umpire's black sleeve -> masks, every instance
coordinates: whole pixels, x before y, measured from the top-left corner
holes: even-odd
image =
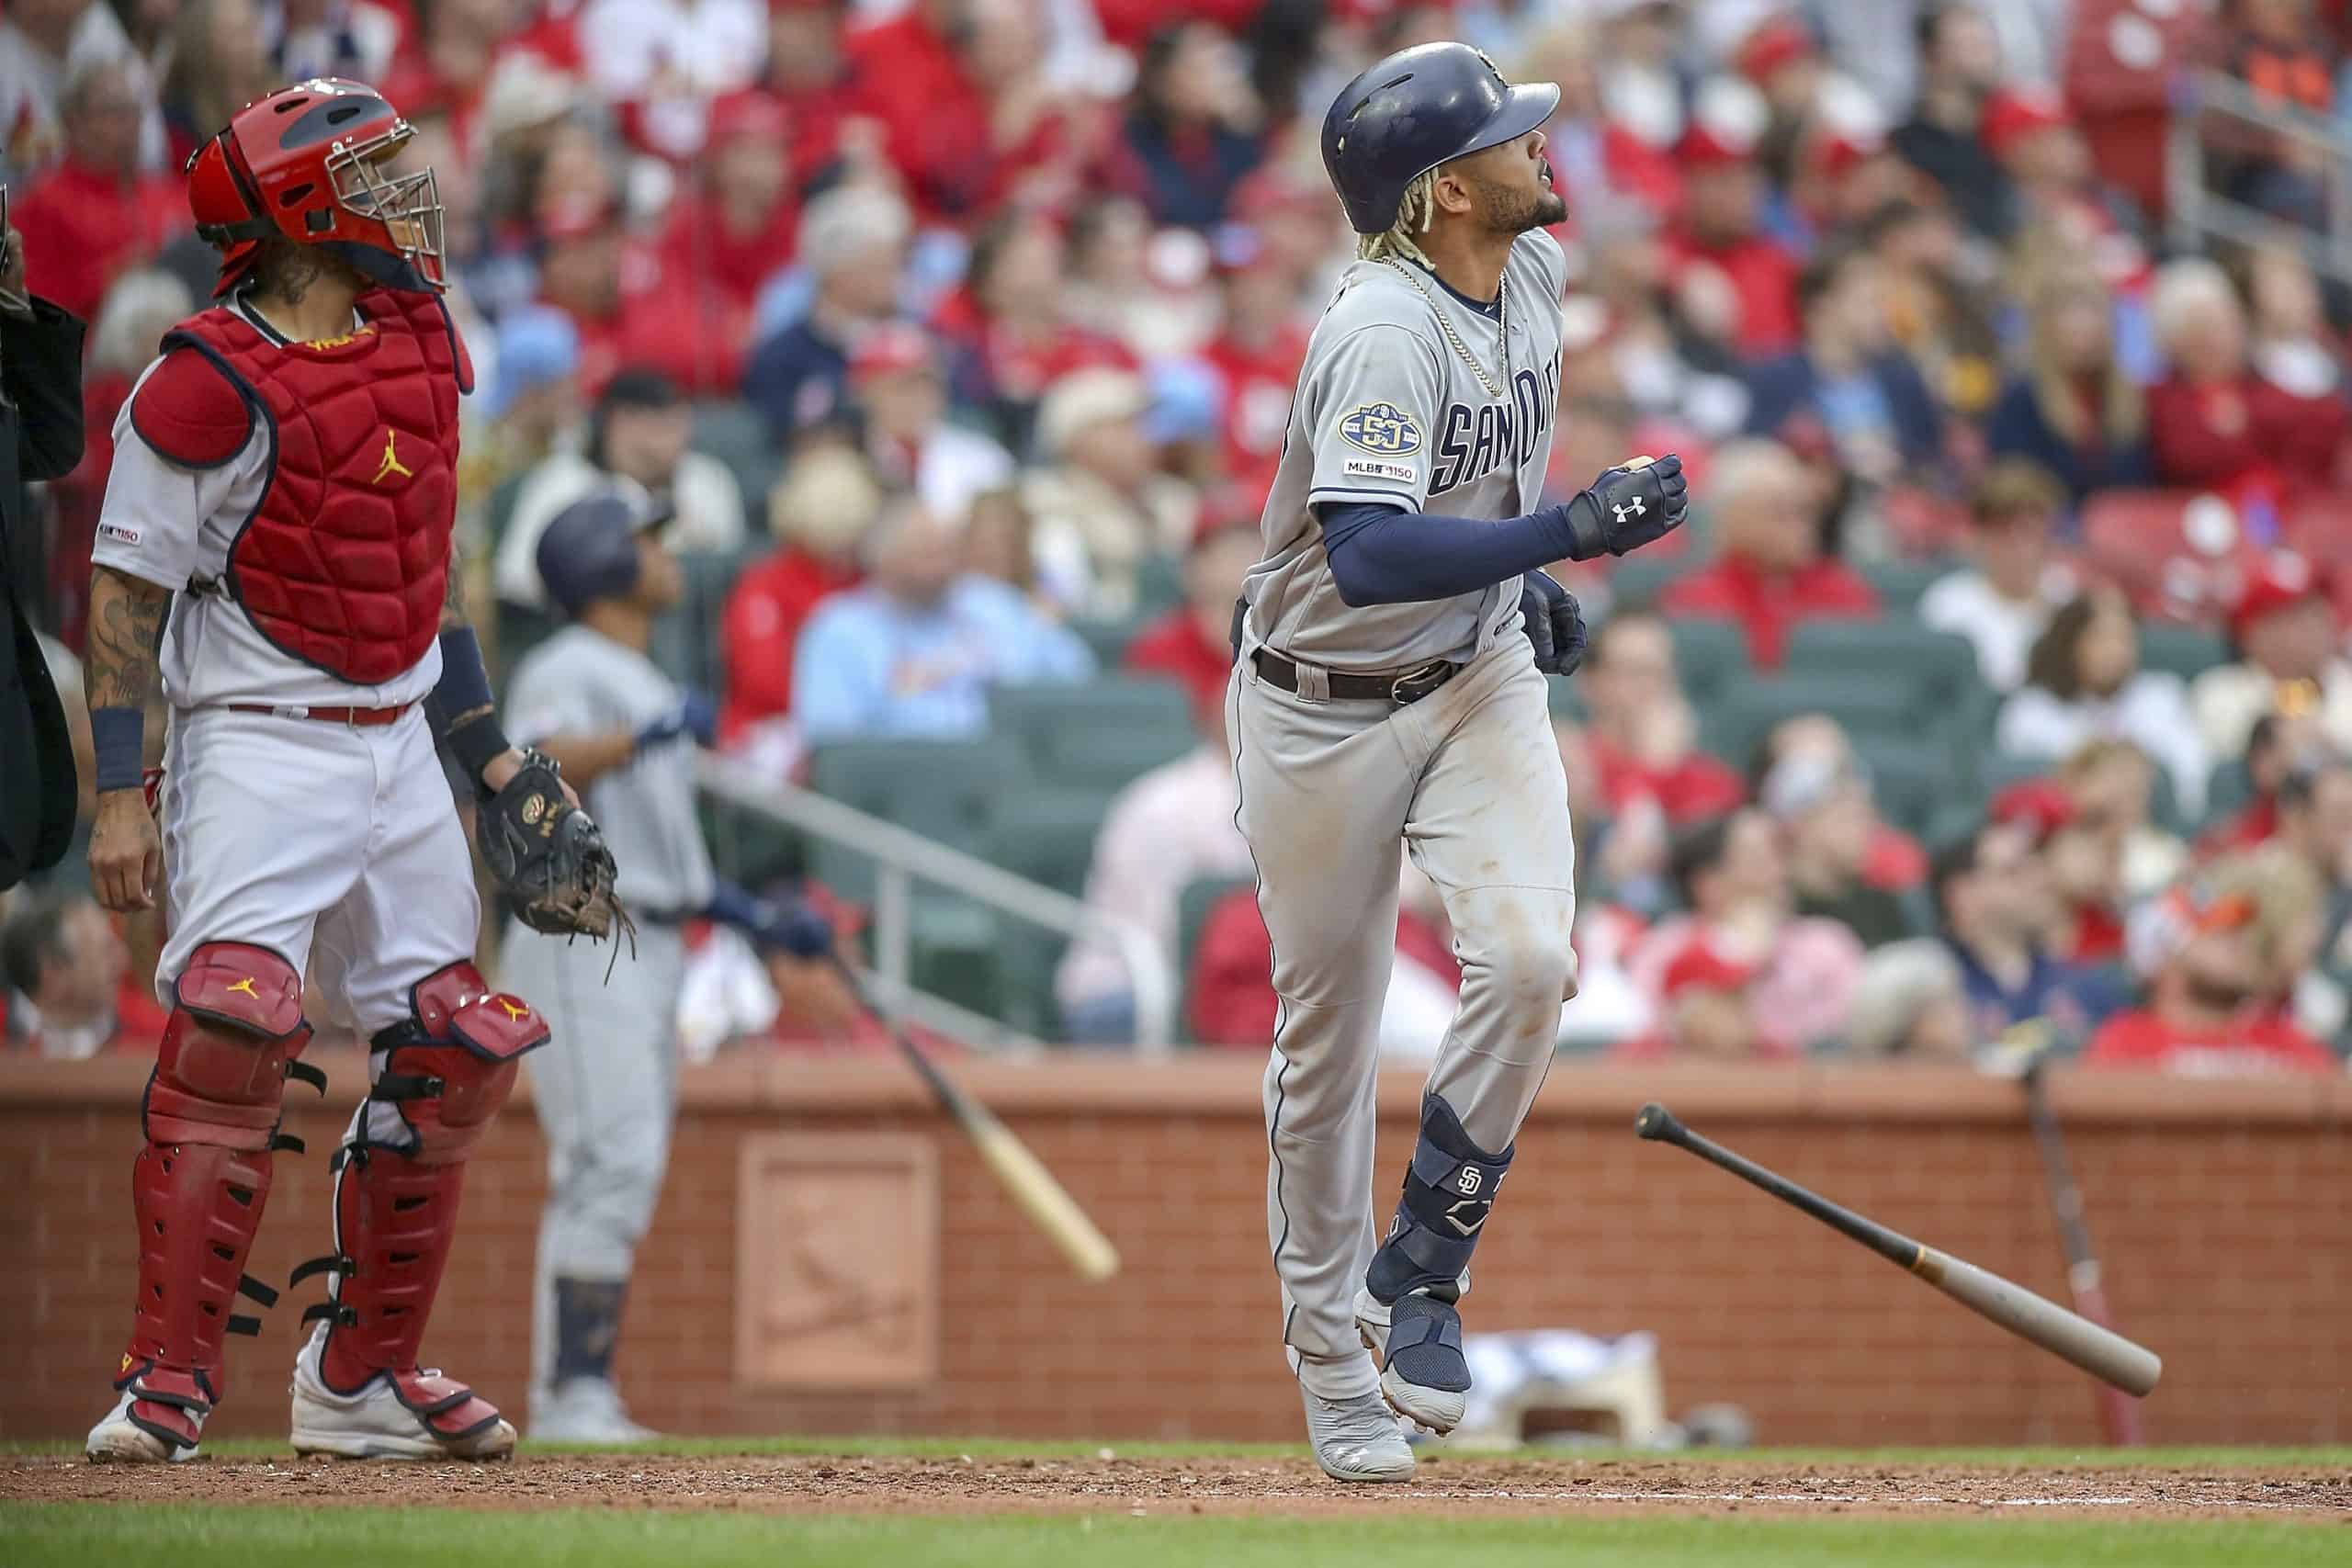
[[[64,476],[80,462],[84,445],[81,364],[85,327],[79,319],[46,300],[34,298],[30,321],[0,313],[0,387],[17,410],[16,465],[21,480],[50,480]]]

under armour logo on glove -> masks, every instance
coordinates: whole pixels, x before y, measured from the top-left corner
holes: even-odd
[[[1684,522],[1688,486],[1679,457],[1670,454],[1656,460],[1641,459],[1605,470],[1591,487],[1565,504],[1574,560],[1589,560],[1604,553],[1620,557],[1672,531]]]
[[[1638,517],[1644,515],[1645,511],[1645,504],[1642,499],[1637,496],[1629,504],[1619,504],[1612,507],[1617,523],[1622,525],[1625,523],[1629,515]]]

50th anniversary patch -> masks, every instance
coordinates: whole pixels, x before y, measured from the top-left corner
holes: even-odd
[[[1419,451],[1424,435],[1419,423],[1392,403],[1385,401],[1359,406],[1341,418],[1338,427],[1341,439],[1361,449],[1382,457],[1399,457]]]

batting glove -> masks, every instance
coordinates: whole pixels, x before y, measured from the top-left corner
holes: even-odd
[[[1573,542],[1569,558],[1587,561],[1605,554],[1621,557],[1673,531],[1685,521],[1688,486],[1679,456],[1671,454],[1641,467],[1615,467],[1603,471],[1593,486],[1570,500],[1566,506]]]
[[[1522,580],[1522,626],[1532,647],[1535,668],[1546,674],[1571,675],[1579,665],[1586,650],[1587,636],[1579,606],[1574,595],[1542,570],[1527,572]]]

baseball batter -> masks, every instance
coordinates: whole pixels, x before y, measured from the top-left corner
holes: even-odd
[[[1351,82],[1326,115],[1322,155],[1360,245],[1311,339],[1262,527],[1265,552],[1246,581],[1227,724],[1280,1004],[1263,1096],[1270,1134],[1269,1225],[1283,1299],[1282,1337],[1302,1387],[1312,1447],[1326,1472],[1340,1480],[1401,1481],[1414,1462],[1393,1411],[1442,1433],[1460,1421],[1469,1383],[1457,1308],[1478,1235],[1512,1163],[1514,1137],[1551,1061],[1561,1001],[1574,994],[1572,849],[1563,773],[1548,718],[1544,673],[1572,671],[1585,642],[1576,602],[1539,570],[1546,563],[1626,552],[1679,525],[1685,489],[1675,457],[1612,468],[1565,505],[1537,507],[1558,391],[1565,258],[1543,227],[1564,218],[1539,129],[1558,103],[1555,85],[1509,85],[1483,53],[1449,42],[1401,51]],[[1377,1023],[1392,963],[1399,840],[1443,895],[1463,973],[1458,1010],[1427,1080],[1419,1141],[1385,1239],[1371,1224]]]
[[[535,1010],[490,987],[472,965],[478,912],[468,848],[435,749],[440,739],[483,790],[482,833],[528,817],[533,841],[604,851],[548,768],[507,746],[459,600],[452,555],[458,398],[471,383],[468,356],[441,299],[440,210],[432,173],[391,170],[412,128],[370,86],[318,79],[248,104],[188,164],[198,234],[221,250],[220,304],[175,326],[126,405],[96,536],[86,672],[99,800],[89,855],[96,895],[111,910],[151,908],[160,891],[168,933],[155,984],[170,1012],[141,1110],[145,1141],[132,1169],[139,1262],[132,1332],[114,1376],[118,1400],[87,1437],[90,1459],[151,1462],[196,1457],[205,1421],[225,1393],[224,1334],[259,1331],[235,1297],[270,1305],[277,1292],[242,1271],[271,1190],[279,1112],[286,1078],[325,1083],[303,1062],[308,1000],[369,1040],[370,1088],[334,1159],[333,1249],[295,1274],[330,1280],[293,1367],[292,1438],[297,1451],[422,1460],[505,1456],[515,1430],[486,1399],[417,1359],[455,1231],[466,1161],[509,1091],[521,1056],[549,1039]],[[158,825],[141,789],[141,719],[159,667],[170,712]]]
[[[634,1255],[662,1186],[675,1103],[676,1020],[685,963],[681,924],[703,917],[736,923],[757,944],[777,944],[807,958],[830,951],[830,930],[804,908],[762,902],[714,874],[696,815],[695,742],[709,743],[716,716],[707,698],[684,690],[647,653],[657,619],[680,601],[684,580],[659,532],[670,516],[609,491],[574,502],[550,522],[536,544],[539,581],[570,623],[521,660],[509,688],[508,731],[559,761],[605,831],[622,867],[617,886],[638,924],[634,963],[614,967],[607,952],[509,921],[501,953],[501,980],[539,1002],[567,1048],[532,1056],[533,1105],[548,1144],[548,1190],[539,1233],[535,1285],[532,1437],[584,1443],[628,1442],[654,1435],[629,1418],[611,1371]]]

